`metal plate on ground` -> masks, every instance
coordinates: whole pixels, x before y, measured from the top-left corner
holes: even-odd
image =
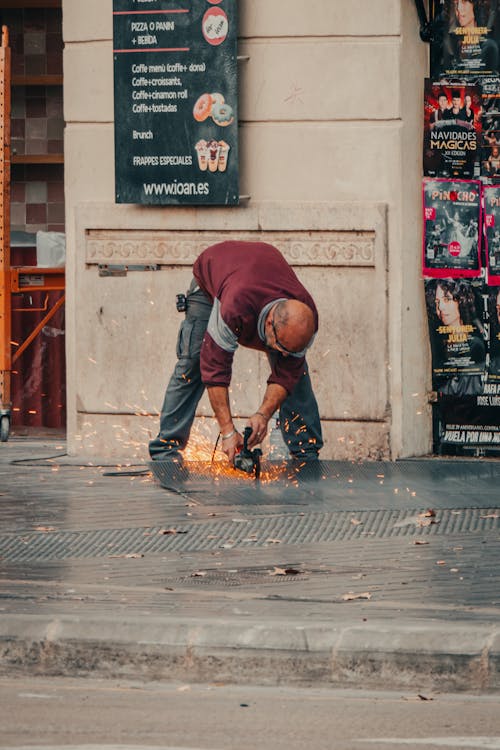
[[[391,462],[372,462],[354,463],[335,461],[323,461],[297,469],[289,462],[277,463],[263,462],[260,481],[236,471],[200,462],[186,462],[181,472],[173,462],[160,461],[149,464],[156,480],[163,488],[207,505],[264,506],[285,505],[292,509],[305,504],[315,506],[329,504],[340,510],[357,509],[412,507],[416,501],[440,507],[500,507],[500,462],[490,461],[486,462],[465,460],[457,461],[429,459]]]
[[[228,520],[180,523],[173,528],[152,527],[103,529],[86,531],[35,531],[31,533],[0,535],[0,556],[7,561],[50,560],[91,557],[140,556],[147,554],[160,554],[170,551],[180,552],[203,551],[246,547],[251,548],[280,544],[297,545],[404,536],[426,537],[479,532],[494,532],[500,530],[500,511],[493,509],[444,510],[437,512],[418,509],[327,513],[285,514]]]

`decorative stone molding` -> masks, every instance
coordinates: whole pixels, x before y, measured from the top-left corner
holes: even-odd
[[[218,232],[202,231],[194,232],[172,231],[108,230],[87,230],[86,238],[85,261],[87,265],[104,264],[126,264],[191,265],[199,254],[209,245],[228,239],[238,239],[250,241],[264,240],[273,244],[281,251],[292,266],[322,266],[373,267],[375,263],[375,232],[363,231],[344,232],[340,231],[246,232]]]
[[[156,208],[120,205],[105,203],[81,203],[75,209],[78,258],[92,265],[116,258],[122,263],[128,259],[144,262],[189,265],[201,251],[211,243],[230,238],[269,240],[277,244],[291,262],[312,265],[329,265],[375,266],[381,269],[386,266],[387,250],[387,204],[358,202],[318,203],[292,202],[281,204],[270,202],[250,202],[234,208],[192,208],[174,207]]]

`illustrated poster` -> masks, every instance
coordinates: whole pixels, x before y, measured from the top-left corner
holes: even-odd
[[[470,178],[479,177],[479,164],[481,152],[482,111],[481,88],[477,85],[447,85],[435,83],[426,78],[424,94],[424,143],[423,162],[424,174],[428,176]]]
[[[500,30],[498,12],[498,0],[443,0],[433,22],[434,36],[431,53],[431,75],[434,79],[453,78],[474,78],[499,74],[499,64]]]
[[[477,181],[434,179],[426,179],[423,183],[423,275],[434,277],[477,277],[481,275],[480,254],[481,220],[481,184]]]

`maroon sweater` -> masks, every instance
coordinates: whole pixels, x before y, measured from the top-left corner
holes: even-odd
[[[236,344],[261,351],[267,350],[258,333],[258,318],[265,305],[281,298],[294,299],[304,302],[312,309],[315,317],[315,331],[318,326],[318,314],[313,299],[300,282],[292,269],[277,249],[269,244],[259,242],[225,241],[207,248],[197,259],[193,268],[194,275],[202,290],[214,301],[218,301],[218,324],[234,337]],[[213,319],[217,318],[213,309],[209,330],[205,335],[201,350],[201,371],[203,383],[208,386],[229,386],[231,380],[233,353],[220,338],[218,344],[210,333]],[[272,357],[271,372],[267,382],[279,384],[290,393],[304,370],[305,357],[284,356]]]

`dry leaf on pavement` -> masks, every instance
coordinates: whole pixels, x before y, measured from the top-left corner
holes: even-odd
[[[145,554],[139,553],[128,553],[124,554],[111,555],[108,557],[115,558],[125,558],[132,559],[143,558]]]
[[[419,514],[419,517],[434,517],[437,515],[436,514],[435,510],[431,509],[429,509],[424,512]]]
[[[188,534],[187,530],[178,530],[175,528],[170,528],[166,529],[162,529],[157,533],[160,535],[167,535],[184,534]]]
[[[370,600],[372,596],[371,593],[367,592],[356,594],[352,592],[348,592],[348,593],[343,595],[342,598],[343,601],[348,601],[359,600],[363,599],[366,600]]]
[[[300,570],[290,567],[284,568],[279,567],[275,567],[273,571],[269,571],[269,575],[275,576],[295,575],[302,573]]]
[[[439,523],[439,521],[435,520],[436,516],[436,511],[432,509],[428,509],[424,512],[418,514],[418,524],[420,527],[424,527],[435,524]]]

